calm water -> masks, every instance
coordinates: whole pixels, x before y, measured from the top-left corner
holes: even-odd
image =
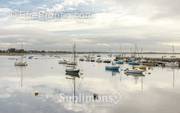
[[[102,101],[89,103],[85,102],[78,102],[75,104],[72,102],[60,102],[62,96],[72,96],[74,87],[73,80],[67,78],[67,75],[65,75],[65,65],[58,65],[58,58],[46,56],[34,56],[39,59],[26,60],[29,65],[25,68],[15,67],[13,58],[19,58],[15,56],[0,56],[0,113],[176,113],[180,112],[180,69],[162,68],[158,67],[152,68],[143,76],[128,76],[123,74],[123,72],[118,73],[114,73],[105,71],[105,64],[92,63],[84,62],[80,62],[79,65],[83,73],[82,77],[76,79],[76,95],[80,95],[80,94],[92,96],[95,92],[99,96],[112,96],[113,100],[109,103],[103,102]],[[122,70],[130,66],[124,65],[120,67]],[[34,92],[39,92],[39,96],[34,96]],[[151,74],[147,73],[150,72]]]

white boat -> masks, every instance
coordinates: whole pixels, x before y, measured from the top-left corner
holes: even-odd
[[[113,63],[111,61],[113,60],[109,58],[104,58],[103,61],[103,63]]]
[[[28,66],[27,62],[24,61],[24,55],[22,53],[20,60],[21,61],[16,61],[14,65],[17,66]],[[23,51],[23,45],[22,43],[21,48]]]
[[[60,59],[62,60],[59,60],[59,64],[67,64],[68,61],[64,59]]]
[[[102,63],[102,59],[101,58],[97,58],[96,61],[98,63]]]
[[[20,62],[15,62],[15,66],[28,66],[27,62],[19,61]]]
[[[67,62],[67,66],[76,66],[78,64],[75,62]]]
[[[123,73],[128,74],[143,74],[144,70],[138,69],[127,69],[123,71],[125,72]]]
[[[164,66],[169,67],[179,67],[180,66],[178,62],[168,62],[164,64],[166,65]]]

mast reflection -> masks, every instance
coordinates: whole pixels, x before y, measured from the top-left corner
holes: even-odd
[[[135,85],[137,85],[140,78],[141,80],[141,85],[140,83],[141,87],[140,85],[142,93],[144,90],[144,79],[145,75],[143,74],[127,74],[125,75],[134,77],[135,83]]]
[[[16,71],[18,76],[20,77],[20,81],[19,79],[20,83],[20,86],[22,89],[23,85],[24,76],[24,72],[26,68],[27,67],[20,66],[18,67],[16,67]]]
[[[67,77],[65,78],[73,81],[73,97],[74,105],[76,102],[76,79],[80,78],[80,75],[76,73],[72,74],[70,74],[66,73]]]

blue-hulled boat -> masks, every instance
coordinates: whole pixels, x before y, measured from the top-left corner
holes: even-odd
[[[116,64],[124,64],[124,61],[122,60],[118,60],[120,61],[116,61]]]
[[[120,67],[116,65],[109,65],[111,66],[106,66],[105,69],[108,70],[115,71],[119,71],[119,69]]]

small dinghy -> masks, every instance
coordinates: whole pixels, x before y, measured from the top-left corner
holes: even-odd
[[[113,70],[111,71],[115,70],[113,71],[119,70],[120,67],[115,65],[110,65],[112,66],[106,66],[105,69],[108,70]]]
[[[166,64],[165,62],[165,67],[179,67],[180,66],[178,62],[167,62]]]
[[[144,70],[136,69],[127,69],[123,71],[125,72],[123,73],[128,74],[143,74]]]
[[[123,60],[120,60],[116,61],[116,64],[124,64],[124,61]]]
[[[102,59],[100,58],[99,58],[95,61],[98,63],[102,63]]]
[[[119,67],[120,68],[117,64],[116,66],[114,62],[113,64],[113,60],[112,62],[111,60],[112,64],[105,67],[106,70],[113,71],[119,71]]]
[[[15,62],[15,66],[28,66],[27,62],[23,62],[19,61],[21,62]]]
[[[80,71],[80,69],[75,68],[71,67],[73,68],[68,68],[65,70],[67,75],[78,75]]]
[[[147,67],[142,65],[138,65],[140,66],[133,66],[133,69],[139,69],[145,71],[147,70]]]
[[[60,59],[62,60],[59,60],[59,64],[67,64],[68,61],[64,59]]]
[[[137,61],[131,61],[133,62],[129,62],[128,64],[134,66],[140,65],[141,64]]]

